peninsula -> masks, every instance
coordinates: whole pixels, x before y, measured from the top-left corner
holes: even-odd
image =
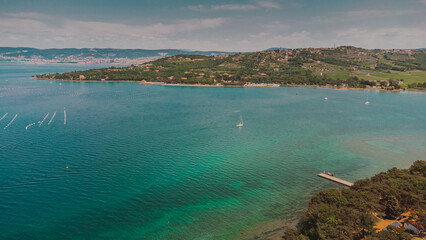
[[[212,56],[198,55],[175,55],[140,64],[136,64],[121,68],[113,67],[83,71],[37,75],[38,79],[84,81],[139,81],[143,83],[155,83],[193,85],[224,86],[305,86],[309,85],[326,86],[341,88],[374,88],[388,90],[398,90],[407,88],[420,89],[426,88],[426,50],[399,50],[363,49],[350,46],[331,48],[278,49],[258,52],[216,55]]]

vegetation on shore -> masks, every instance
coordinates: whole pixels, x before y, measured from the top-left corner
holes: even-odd
[[[413,224],[424,228],[426,219],[426,201],[425,197],[426,189],[426,161],[420,160],[413,163],[413,165],[408,169],[401,170],[396,168],[378,174],[370,178],[356,181],[352,187],[341,189],[327,189],[318,193],[311,198],[308,209],[302,216],[299,225],[297,229],[287,229],[283,238],[291,240],[314,239],[366,239],[396,239],[412,239],[412,232],[396,227],[389,227],[385,230],[378,232],[373,228],[374,224],[382,219],[397,219],[400,214],[410,210],[416,213],[415,223],[411,222]]]
[[[344,46],[335,48],[281,49],[250,53],[242,53],[227,55],[204,56],[200,55],[177,55],[142,64],[121,68],[114,67],[64,73],[46,74],[37,75],[38,78],[83,81],[136,81],[159,82],[178,84],[236,85],[240,86],[250,83],[271,83],[285,85],[329,85],[339,87],[354,87],[358,88],[375,87],[390,90],[402,87],[417,88],[421,89],[426,88],[426,50],[370,50]]]

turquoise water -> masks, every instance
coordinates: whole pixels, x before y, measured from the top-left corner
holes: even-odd
[[[311,195],[324,188],[337,186],[314,175],[321,171],[332,171],[337,176],[350,181],[370,176],[392,167],[407,167],[415,160],[426,157],[426,93],[388,93],[364,91],[345,91],[319,88],[211,88],[144,86],[134,83],[88,83],[43,81],[28,78],[35,73],[70,71],[94,66],[46,66],[9,64],[1,63],[0,68],[0,117],[9,113],[0,123],[0,238],[5,239],[231,239],[260,237],[273,226],[294,222],[305,207]],[[242,129],[235,128],[241,114],[245,123]],[[18,117],[5,129],[16,113]],[[41,127],[37,122],[42,120],[49,113]],[[371,104],[364,106],[367,95]],[[29,123],[37,124],[24,130]],[[64,125],[64,106],[67,118]],[[55,118],[48,124],[55,111]]]

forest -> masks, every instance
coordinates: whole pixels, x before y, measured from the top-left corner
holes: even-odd
[[[426,218],[426,202],[425,198],[426,186],[426,161],[418,160],[408,169],[401,169],[393,168],[369,178],[356,181],[352,187],[340,189],[326,189],[312,196],[307,209],[301,218],[297,228],[286,230],[283,239],[293,240],[312,239],[349,239],[398,240],[412,239],[413,235],[412,231],[398,227],[389,226],[386,230],[378,231],[374,226],[379,222],[387,219],[396,220],[403,213],[408,211],[412,212],[407,222],[424,230]]]

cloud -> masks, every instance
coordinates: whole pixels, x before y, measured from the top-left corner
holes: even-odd
[[[159,23],[147,25],[131,25],[119,23],[115,23],[55,18],[47,21],[43,19],[32,19],[25,15],[26,18],[20,18],[12,17],[0,18],[0,45],[7,46],[27,46],[30,42],[32,46],[45,47],[119,47],[117,48],[129,47],[149,48],[150,46],[166,47],[161,44],[169,39],[177,39],[181,35],[193,34],[198,31],[213,29],[221,26],[228,20],[225,18],[216,18],[190,19],[178,20],[172,23]],[[15,14],[15,16],[20,16],[25,14]]]
[[[340,14],[354,18],[366,18],[373,17],[371,18],[383,17],[387,17],[391,16],[392,17],[400,15],[422,14],[426,14],[426,10],[375,10],[371,9],[371,10],[348,11]],[[422,0],[425,1],[426,3],[426,0]]]
[[[250,10],[257,9],[257,6],[251,5],[227,4],[223,5],[214,5],[210,8],[213,10]]]
[[[291,24],[283,23],[279,21],[273,21],[266,24],[263,24],[261,25],[262,29],[266,29],[271,32],[280,32],[288,30],[293,26]]]
[[[188,19],[178,20],[170,24],[159,23],[148,25],[128,25],[119,23],[115,23],[91,21],[84,21],[68,19],[56,19],[54,23],[60,25],[50,25],[49,21],[45,22],[41,20],[32,19],[25,15],[26,18],[4,18],[0,19],[0,32],[31,32],[36,33],[40,31],[63,33],[85,33],[89,34],[93,32],[98,33],[112,34],[145,35],[163,35],[194,31],[215,28],[222,25],[227,19],[223,18]],[[23,14],[15,14],[15,16],[19,16]]]
[[[315,46],[319,46],[318,40],[314,37],[312,33],[305,30],[300,31],[292,31],[294,32],[289,31],[285,33],[279,34],[275,34],[263,32],[256,34],[250,35],[249,41],[241,41],[240,43],[243,47],[247,47],[255,45],[255,49],[260,50],[266,49],[272,47],[298,48],[302,47]]]
[[[350,45],[358,47],[371,49],[380,48],[393,49],[420,48],[424,47],[424,39],[426,39],[426,29],[419,27],[399,27],[375,28],[355,27],[351,28],[323,32],[319,31],[315,31],[284,29],[278,33],[265,30],[256,34],[252,34],[246,39],[249,41],[240,41],[238,47],[258,50],[281,46],[287,48],[314,47],[332,47],[335,42],[338,45]]]
[[[269,32],[261,32],[256,34],[252,34],[251,33],[250,38],[257,38],[261,39],[266,37],[271,34],[267,33]]]
[[[204,6],[200,4],[201,5],[194,5],[186,7],[188,9],[194,11],[201,11],[205,10],[205,7]]]
[[[258,3],[260,7],[275,9],[280,9],[280,5],[278,5],[278,4],[274,2],[265,1],[261,1]]]
[[[399,28],[393,27],[376,29],[354,28],[350,28],[345,30],[335,31],[336,38],[341,45],[351,45],[369,48],[417,48],[424,47],[424,39],[426,39],[426,29],[422,28],[414,27],[403,27]]]
[[[280,9],[280,5],[274,2],[266,1],[260,1],[256,3],[258,4],[235,4],[213,5],[209,7],[208,7],[204,5],[192,5],[185,8],[194,11],[206,11],[210,10],[219,11],[244,11],[255,10],[260,8],[273,9]]]
[[[42,14],[35,12],[20,12],[18,13],[9,13],[5,14],[6,16],[20,18],[40,19],[46,19],[50,18],[49,15]]]

